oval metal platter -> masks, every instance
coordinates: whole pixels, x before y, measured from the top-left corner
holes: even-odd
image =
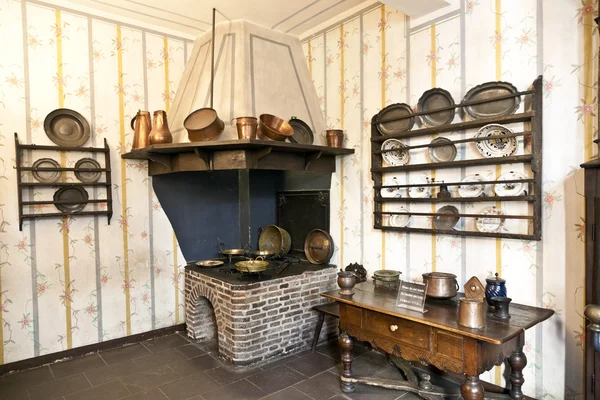
[[[415,118],[413,117],[392,121],[380,123],[376,124],[380,134],[387,135],[410,131],[414,124]],[[378,115],[377,120],[383,120],[407,116],[413,114],[411,107],[405,103],[396,103],[388,106],[381,110]]]
[[[514,114],[518,109],[521,101],[520,96],[516,97],[472,105],[461,108],[461,116],[464,121],[467,117],[473,120],[489,118],[496,118]],[[467,92],[462,101],[463,103],[488,99],[505,95],[517,93],[518,91],[516,87],[508,82],[492,81],[474,87]]]
[[[287,122],[292,126],[294,133],[289,139],[292,143],[312,145],[314,140],[314,135],[312,130],[309,125],[302,120],[295,117],[293,117]]]
[[[84,209],[87,203],[89,196],[86,190],[80,186],[69,185],[62,187],[55,192],[53,198],[54,202],[63,201],[73,202],[70,204],[60,204],[62,203],[55,204],[56,208],[65,213],[75,213]]]
[[[434,127],[449,124],[453,121],[455,112],[454,109],[436,112],[431,112],[436,109],[454,106],[455,104],[454,100],[449,92],[441,88],[433,88],[424,92],[418,102],[417,109],[419,113],[425,112],[429,113],[420,116],[422,124],[429,127]]]

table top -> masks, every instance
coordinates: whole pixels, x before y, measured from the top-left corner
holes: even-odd
[[[493,316],[491,312],[485,312],[485,327],[481,329],[473,329],[461,327],[457,324],[458,316],[458,303],[456,299],[445,300],[427,299],[425,307],[428,311],[423,313],[396,306],[397,291],[386,288],[376,288],[372,282],[363,282],[354,287],[355,295],[340,295],[337,290],[323,293],[322,296],[350,305],[413,321],[483,341],[495,344],[505,343],[526,330],[549,318],[554,314],[554,310],[511,303],[509,309],[511,318],[507,320],[501,320]]]

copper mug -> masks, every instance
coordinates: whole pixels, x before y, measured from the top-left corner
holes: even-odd
[[[173,138],[170,131],[168,127],[166,111],[162,110],[154,111],[154,116],[153,125],[152,129],[149,135],[149,140],[150,144],[157,144],[172,143]]]
[[[150,114],[148,111],[144,111],[138,110],[137,114],[131,121],[131,127],[134,131],[134,135],[132,147],[132,150],[135,150],[146,147],[150,144],[149,141],[149,135],[151,131],[151,125]]]
[[[238,139],[256,139],[257,133],[257,128],[258,122],[257,118],[253,117],[239,117],[232,119],[236,121],[236,125],[238,137]]]
[[[458,325],[469,328],[477,329],[481,329],[485,327],[484,312],[484,299],[480,298],[459,298],[458,322],[457,320]]]
[[[326,130],[326,135],[327,145],[331,147],[343,148],[344,138],[344,130],[330,129],[331,130]]]

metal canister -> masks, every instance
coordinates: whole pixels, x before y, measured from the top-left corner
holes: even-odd
[[[485,326],[484,317],[484,303],[483,299],[469,298],[460,298],[459,301],[458,324],[464,327],[477,329],[481,329]]]

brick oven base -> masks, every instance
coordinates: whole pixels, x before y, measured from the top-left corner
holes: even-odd
[[[261,282],[232,284],[203,274],[198,267],[186,267],[185,276],[185,292],[187,332],[189,337],[196,340],[205,340],[217,337],[220,357],[233,364],[243,366],[265,362],[281,355],[295,353],[309,348],[312,342],[318,315],[310,308],[328,301],[319,294],[336,288],[337,269],[333,266],[315,271],[306,271],[301,274]],[[321,333],[321,338],[337,336],[337,320],[326,320]]]

